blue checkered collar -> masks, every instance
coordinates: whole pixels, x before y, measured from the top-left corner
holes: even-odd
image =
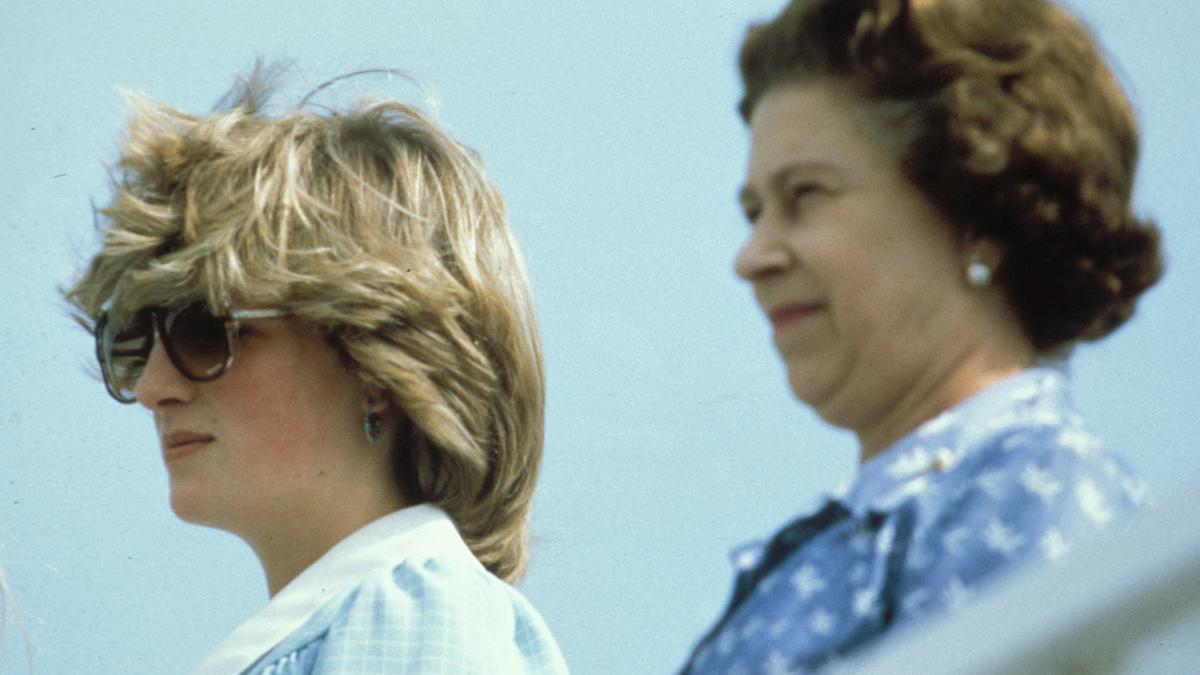
[[[260,611],[240,626],[219,645],[192,671],[191,675],[225,675],[242,672],[281,641],[305,624],[313,615],[331,600],[352,588],[372,572],[393,567],[406,559],[444,556],[477,562],[447,514],[435,506],[424,504],[405,508],[382,517],[364,526],[338,543],[273,597]]]

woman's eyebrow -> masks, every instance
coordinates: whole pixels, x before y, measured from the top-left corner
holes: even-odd
[[[774,171],[768,179],[768,186],[775,191],[780,191],[786,189],[787,183],[799,177],[804,178],[823,176],[836,173],[837,169],[833,163],[823,160],[803,160],[790,163]]]
[[[769,192],[778,193],[786,190],[788,182],[798,177],[803,177],[825,175],[836,172],[836,167],[829,162],[822,160],[800,160],[783,165],[772,172],[765,181]],[[759,200],[759,193],[751,184],[747,183],[738,190],[738,202],[743,205]]]

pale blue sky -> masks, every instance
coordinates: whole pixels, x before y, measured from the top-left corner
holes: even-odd
[[[735,48],[747,22],[776,10],[776,0],[549,2],[486,3],[463,0],[170,3],[142,0],[114,3],[17,0],[0,29],[0,285],[0,562],[27,617],[40,673],[182,673],[266,599],[261,573],[250,551],[231,535],[178,523],[167,506],[165,477],[148,413],[114,403],[88,374],[91,339],[67,320],[54,289],[93,248],[89,200],[106,200],[104,162],[113,158],[124,113],[118,87],[141,91],[195,112],[205,111],[256,55],[294,59],[307,83],[366,66],[402,67],[424,83],[448,129],[481,152],[508,202],[534,281],[550,379],[545,467],[532,528],[538,544],[523,589],[546,616],[576,673],[669,673],[722,608],[731,583],[725,551],[745,539],[765,535],[854,468],[854,444],[791,401],[766,327],[730,262],[746,230],[734,201],[745,155],[745,132],[736,116]],[[1074,360],[1076,399],[1087,418],[1162,495],[1195,488],[1200,462],[1194,443],[1200,383],[1196,289],[1200,284],[1195,108],[1200,96],[1200,60],[1194,40],[1200,6],[1175,0],[1078,0],[1130,84],[1146,133],[1136,202],[1161,222],[1171,262],[1167,276],[1128,326],[1102,344],[1083,348]],[[378,92],[421,99],[412,87],[396,83]],[[0,673],[17,668],[11,653],[0,658]]]

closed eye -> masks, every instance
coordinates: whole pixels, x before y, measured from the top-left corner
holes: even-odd
[[[822,191],[822,187],[816,183],[798,183],[790,188],[790,198],[793,203],[797,202],[805,198],[816,194]]]
[[[811,209],[815,200],[819,199],[828,193],[825,185],[817,182],[798,182],[784,189],[780,197],[783,207],[789,218],[794,220],[803,216],[805,212]]]
[[[745,218],[751,225],[755,224],[761,212],[761,208],[757,205],[751,205],[743,204],[743,213]]]
[[[744,185],[737,195],[737,200],[747,221],[751,224],[755,223],[759,216],[761,211],[761,200],[757,192],[748,185]]]

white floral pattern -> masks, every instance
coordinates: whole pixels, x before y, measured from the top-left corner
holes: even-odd
[[[853,608],[854,615],[860,617],[869,617],[877,611],[877,595],[873,590],[867,589],[854,592]]]
[[[1045,533],[1039,542],[1039,546],[1046,559],[1052,562],[1057,562],[1064,558],[1070,551],[1071,547],[1067,540],[1057,528],[1050,528]]]
[[[1033,463],[1027,463],[1021,477],[1021,483],[1024,488],[1043,501],[1049,507],[1062,491],[1062,484],[1054,478],[1052,472],[1042,470]]]
[[[1113,518],[1113,514],[1107,505],[1104,494],[1094,481],[1087,479],[1080,481],[1076,487],[1075,494],[1080,509],[1093,521],[1099,525],[1105,525]]]
[[[981,535],[984,544],[987,549],[1008,556],[1014,554],[1024,544],[1024,537],[1011,529],[998,519],[991,519]]]
[[[1033,369],[996,385],[931,420],[864,466],[853,482],[832,495],[811,514],[797,519],[768,542],[736,556],[739,589],[718,628],[702,640],[681,673],[688,675],[812,673],[901,624],[933,612],[949,611],[969,604],[1000,573],[1028,561],[1061,561],[1081,538],[1094,535],[1145,501],[1145,488],[1083,425],[1067,400],[1065,378],[1055,370]]]
[[[817,593],[825,589],[826,584],[819,574],[815,566],[806,564],[801,567],[792,577],[792,584],[800,598],[804,600],[810,599]]]
[[[813,611],[809,619],[809,627],[813,633],[822,636],[828,636],[833,630],[836,624],[835,616],[823,608],[819,607]]]

